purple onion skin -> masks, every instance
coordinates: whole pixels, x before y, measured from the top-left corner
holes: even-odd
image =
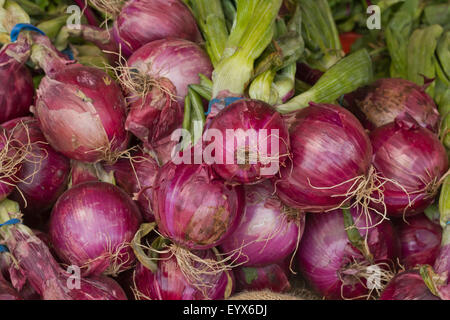
[[[0,274],[0,301],[5,300],[23,300],[22,298],[17,291],[13,288],[11,286],[3,277],[1,273]]]
[[[54,207],[51,214],[49,232],[54,248],[60,258],[69,265],[75,265],[82,267],[81,271],[83,276],[92,276],[111,272],[112,264],[111,259],[113,254],[116,263],[121,265],[118,272],[126,270],[133,264],[135,257],[131,248],[126,244],[130,243],[139,227],[141,220],[141,215],[136,205],[124,191],[114,185],[102,182],[87,182],[75,186],[61,195]]]
[[[221,244],[220,248],[223,253],[231,253],[236,260],[235,262],[247,267],[254,266],[263,266],[280,262],[293,253],[305,227],[305,219],[304,214],[299,213],[299,217],[292,218],[288,217],[285,212],[285,207],[280,200],[274,193],[274,188],[269,181],[245,187],[245,192],[246,198],[244,210],[244,214],[237,229]]]
[[[115,22],[113,28],[113,35],[117,43],[121,45],[122,53],[127,57],[147,43],[157,40],[169,38],[177,38],[184,39],[199,43],[203,40],[199,31],[195,20],[189,9],[180,0],[131,0],[125,4]]]
[[[354,271],[348,264],[355,260],[361,263],[366,261],[360,252],[352,246],[345,230],[342,210],[336,210],[318,214],[309,214],[306,218],[306,225],[298,253],[298,259],[299,267],[304,277],[316,291],[327,299],[357,298],[370,292],[359,281],[366,281],[362,279],[356,279],[347,273]],[[387,220],[375,227],[375,223],[380,220],[374,213],[370,212],[373,224],[369,224],[368,245],[376,263],[393,261],[398,255],[398,245],[392,224]],[[360,216],[356,209],[351,209],[351,213],[361,236],[365,237],[367,232],[365,218]]]
[[[27,218],[31,218],[31,215],[36,216],[40,215],[51,207],[66,188],[70,171],[70,161],[64,156],[53,149],[47,142],[41,131],[37,120],[31,117],[15,118],[1,125],[10,132],[16,140],[23,144],[32,143],[31,149],[31,153],[22,164],[17,176],[19,181],[16,185],[20,192],[16,191],[13,192],[11,199],[20,202],[23,213],[27,214]],[[26,200],[26,207],[23,199],[23,195]]]
[[[144,220],[148,222],[153,222],[155,219],[153,214],[152,203],[153,186],[156,177],[159,170],[159,166],[155,159],[147,153],[142,151],[132,153],[132,157],[136,160],[131,163],[129,159],[119,159],[115,164],[109,165],[105,165],[104,168],[107,172],[113,171],[115,180],[118,186],[127,192],[137,203]]]
[[[165,236],[177,244],[189,249],[196,249],[200,250],[207,249],[217,246],[227,238],[237,227],[243,214],[244,204],[244,192],[242,186],[232,186],[213,176],[210,168],[205,165],[192,165],[184,164],[176,165],[170,161],[161,168],[156,179],[153,190],[154,212],[159,231]]]
[[[0,83],[0,123],[29,114],[29,108],[33,102],[34,94],[34,87],[31,74],[25,65],[29,55],[29,45],[22,43],[19,38],[19,42],[8,44],[3,47],[0,51],[0,79],[3,79]],[[14,57],[10,56],[11,52],[14,52]]]
[[[409,271],[405,271],[395,276],[389,283],[380,296],[380,300],[440,300],[437,296],[433,295],[427,287],[422,278],[418,270],[410,270]]]
[[[400,255],[400,263],[408,270],[420,265],[433,265],[439,252],[442,236],[442,230],[440,226],[432,222],[423,214],[422,214],[407,218],[407,224],[402,220],[396,221],[395,225],[400,243],[401,254]]]
[[[292,162],[288,162],[286,166],[281,168],[280,177],[275,179],[277,193],[283,202],[292,207],[311,212],[320,212],[338,207],[347,198],[341,195],[347,194],[354,181],[350,180],[367,173],[369,169],[372,155],[372,148],[368,137],[358,120],[347,110],[338,106],[327,104],[311,104],[310,106],[298,112],[295,120],[290,129],[290,138],[292,157]]]
[[[370,135],[373,148],[373,154],[372,163],[380,177],[395,180],[396,184],[387,181],[382,192],[387,211],[390,216],[397,217],[408,216],[420,213],[433,202],[438,188],[437,182],[448,169],[448,161],[445,149],[436,136],[430,131],[417,125],[413,119],[398,119],[394,122],[376,129]],[[379,210],[385,210],[380,204],[373,203],[373,207]],[[409,197],[405,192],[409,192]]]
[[[213,68],[208,56],[201,47],[194,43],[183,39],[164,39],[148,43],[135,52],[128,60],[128,66],[136,69],[142,74],[158,82],[144,98],[136,97],[135,93],[129,93],[130,109],[126,122],[126,129],[131,132],[142,141],[150,149],[154,149],[163,164],[167,162],[167,154],[169,155],[172,148],[177,142],[171,141],[170,137],[173,131],[182,126],[184,101],[188,91],[188,85],[200,83],[199,72],[210,78]],[[166,152],[167,145],[170,151]]]
[[[228,182],[246,184],[256,183],[274,176],[278,173],[280,167],[284,166],[286,161],[289,150],[289,136],[288,129],[281,116],[275,109],[268,104],[258,100],[242,99],[231,104],[217,114],[213,119],[208,129],[212,129],[219,130],[223,137],[223,140],[213,141],[217,149],[222,150],[222,156],[217,155],[221,162],[212,164],[215,172]],[[238,153],[240,148],[247,148],[253,155],[257,157],[256,163],[250,163],[238,164]],[[227,145],[231,143],[227,139],[227,130],[235,130],[236,135],[245,139],[245,145],[239,145],[236,137],[231,148]],[[266,134],[265,138],[257,138],[254,145],[246,136],[247,130],[255,130],[257,136],[265,130]],[[271,159],[278,156],[273,163],[264,164],[265,159],[261,160],[259,157],[262,145],[266,148],[267,156]],[[278,142],[278,151],[272,144],[272,135]],[[234,159],[233,163],[229,163],[228,159]],[[273,166],[278,164],[278,169]],[[268,170],[272,167],[275,170]]]
[[[237,291],[256,291],[268,289],[269,290],[280,293],[289,291],[291,288],[287,275],[283,268],[276,264],[269,264],[271,265],[260,267],[240,267],[234,270],[234,274],[236,279],[236,287]]]
[[[350,106],[360,111],[364,116],[363,123],[367,121],[370,125],[368,129],[373,129],[385,125],[394,121],[396,117],[401,117],[407,114],[416,120],[419,125],[430,130],[435,133],[439,131],[440,117],[436,105],[431,97],[425,92],[424,88],[408,80],[397,78],[385,78],[378,80],[367,86],[360,88],[351,94],[351,99],[347,101]]]
[[[126,295],[124,291],[121,287],[116,281],[111,278],[104,276],[93,276],[95,277],[83,278],[80,289],[72,290],[71,295],[74,300],[128,300]]]
[[[57,151],[72,159],[87,162],[94,162],[105,160],[105,151],[116,153],[122,151],[126,148],[129,139],[124,125],[126,117],[126,104],[120,88],[108,75],[99,69],[74,64],[43,78],[38,89],[36,105],[34,112],[39,121],[42,131],[50,145]]]
[[[214,300],[221,300],[227,298],[226,295],[230,295],[234,287],[234,278],[231,272],[224,271],[216,275],[205,276],[201,279],[212,287],[206,291],[206,296],[197,288],[194,285],[190,284],[182,272],[177,262],[176,257],[170,254],[162,254],[158,263],[158,269],[154,274],[140,263],[137,264],[134,276],[135,280],[136,288],[142,295],[139,299],[144,300],[152,299],[153,300],[203,300],[207,299]],[[204,259],[216,259],[215,254],[210,250],[195,251],[195,254]]]

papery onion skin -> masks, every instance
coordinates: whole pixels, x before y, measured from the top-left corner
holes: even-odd
[[[401,251],[400,258],[400,263],[407,269],[411,269],[417,266],[426,264],[433,265],[439,252],[442,235],[442,230],[440,226],[432,222],[423,214],[421,214],[407,218],[406,223],[402,220],[396,221],[395,225],[400,242],[400,247]]]
[[[99,275],[103,273],[115,274],[130,268],[134,261],[135,257],[129,244],[137,231],[141,220],[140,212],[136,205],[125,192],[112,184],[101,182],[87,182],[75,186],[63,193],[53,208],[50,221],[49,233],[55,250],[60,258],[69,265],[75,265],[82,267],[81,271],[83,276]]]
[[[358,279],[344,272],[353,272],[355,268],[350,268],[349,264],[354,262],[370,264],[357,249],[352,246],[345,230],[344,220],[342,210],[335,210],[328,212],[307,215],[305,230],[298,252],[298,267],[309,284],[321,295],[327,299],[348,299],[360,297],[368,294],[369,290],[359,282],[365,279]],[[376,226],[374,225],[381,219],[370,210],[369,214],[372,220],[369,224],[368,245],[370,252],[373,256],[375,263],[385,262],[390,264],[398,255],[398,244],[392,224],[386,220]],[[364,214],[358,213],[358,209],[354,208],[350,210],[354,221],[362,237],[365,238],[367,230]],[[347,284],[343,283],[342,278]]]
[[[391,280],[380,296],[380,300],[440,300],[438,297],[432,294],[424,282],[418,270],[409,270],[398,274]]]
[[[397,78],[385,78],[379,79],[367,86],[360,88],[351,94],[350,105],[358,109],[365,117],[363,123],[370,123],[369,130],[374,129],[392,122],[399,116],[403,116],[407,114],[416,120],[419,125],[436,133],[439,129],[440,117],[436,105],[431,97],[426,93],[424,88],[408,80]]]
[[[438,182],[448,169],[448,160],[445,149],[436,136],[430,130],[420,127],[412,118],[397,118],[395,122],[382,126],[371,132],[370,137],[373,148],[373,156],[372,163],[380,177],[386,182],[382,188],[383,199],[388,215],[395,217],[410,216],[421,212],[433,202],[438,186]],[[378,203],[372,203],[373,208],[384,210],[383,204]]]
[[[126,104],[120,88],[107,74],[99,69],[74,64],[43,78],[38,89],[36,105],[34,113],[47,140],[53,148],[69,158],[86,162],[96,162],[109,159],[127,148],[128,136],[124,126],[126,115]]]
[[[15,181],[14,183],[13,177],[10,177],[8,173],[7,176],[2,177],[0,180],[0,200],[4,200],[7,196],[13,192],[15,185]],[[13,154],[16,152],[13,150],[6,152],[8,150],[4,150],[4,148],[10,148],[9,135],[5,129],[4,128],[0,128],[0,149],[3,153],[9,157],[13,157]],[[18,171],[20,168],[20,164],[19,163],[16,167]]]
[[[293,253],[298,242],[301,238],[305,225],[305,218],[303,213],[297,212],[292,216],[288,216],[288,210],[274,193],[274,188],[268,180],[262,183],[245,187],[246,200],[245,203],[244,214],[237,229],[221,244],[220,249],[225,254],[231,254],[236,264],[241,264],[248,267],[253,266],[263,266],[280,262]]]
[[[372,155],[372,147],[368,137],[358,120],[347,110],[338,106],[327,104],[312,104],[297,113],[296,119],[290,129],[290,138],[292,158],[292,162],[288,162],[280,171],[280,177],[274,179],[278,196],[289,206],[310,212],[320,212],[338,207],[348,197],[342,196],[348,193],[356,177],[366,175],[369,169]]]
[[[131,159],[119,159],[115,164],[109,165],[105,165],[104,168],[107,172],[113,172],[115,180],[118,186],[125,190],[137,203],[144,220],[148,222],[153,222],[154,218],[152,206],[152,198],[154,182],[159,170],[159,166],[156,160],[149,154],[143,151],[138,151],[131,154]]]
[[[280,168],[284,166],[289,154],[289,138],[288,129],[282,118],[281,114],[268,104],[260,100],[242,99],[231,104],[217,114],[212,120],[207,130],[219,130],[223,138],[213,142],[217,150],[221,150],[222,155],[215,154],[221,163],[212,163],[215,172],[228,182],[247,184],[256,183],[276,175]],[[249,153],[244,159],[239,159],[239,153],[243,149]],[[234,136],[230,138],[228,132],[234,129]],[[252,141],[250,136],[253,132],[256,140]],[[227,141],[234,138],[234,141]],[[238,139],[243,139],[240,143]]]
[[[35,118],[27,117],[13,119],[1,125],[9,131],[13,138],[24,145],[31,144],[30,150],[30,154],[26,156],[17,175],[17,181],[16,186],[20,191],[14,191],[11,199],[15,200],[21,203],[22,212],[26,214],[26,218],[36,217],[50,208],[66,188],[71,167],[69,159],[54,150],[47,142],[40,129],[38,122]],[[26,200],[26,207],[23,199],[24,196]]]
[[[12,288],[10,284],[4,279],[1,273],[0,274],[0,301],[7,300],[23,300],[22,298],[16,290]]]
[[[127,57],[144,45],[152,41],[169,38],[177,38],[184,39],[199,43],[203,40],[199,31],[195,20],[189,9],[180,0],[131,0],[125,4],[115,22],[113,28],[113,35],[117,43],[121,45],[122,53]]]
[[[188,85],[200,82],[199,73],[210,78],[213,68],[209,58],[202,48],[195,43],[181,39],[164,39],[148,43],[135,52],[128,60],[128,66],[136,71],[143,77],[155,82],[150,91],[143,96],[141,92],[129,92],[130,110],[126,120],[126,129],[131,132],[143,142],[150,149],[155,149],[162,164],[167,163],[170,152],[164,151],[167,145],[174,146],[177,142],[171,141],[170,137],[173,131],[182,126],[184,100],[188,90]]]
[[[262,267],[240,267],[234,270],[234,274],[236,279],[236,287],[237,291],[257,291],[267,289],[271,290],[271,291],[280,293],[289,291],[291,288],[287,274],[278,264],[272,264]]]
[[[206,296],[195,286],[188,281],[182,272],[175,256],[170,254],[165,253],[160,255],[158,262],[158,267],[157,272],[153,273],[140,263],[137,264],[134,276],[135,288],[138,292],[137,300],[203,300],[207,299],[216,300],[221,300],[227,298],[232,292],[234,288],[234,277],[230,271],[223,271],[217,274],[208,276],[202,276],[202,281],[206,282],[210,288],[204,288],[206,291]],[[193,252],[201,258],[206,259],[217,259],[211,250],[202,250]]]
[[[18,42],[5,45],[0,51],[0,79],[3,79],[0,83],[0,123],[29,114],[29,108],[33,102],[34,94],[34,87],[32,77],[30,72],[25,65],[29,55],[29,45],[19,38]]]
[[[204,165],[186,164],[175,165],[172,161],[160,168],[153,190],[154,212],[159,231],[175,243],[189,249],[207,249],[217,246],[227,238],[236,228],[239,223],[243,213],[244,201],[244,192],[242,187],[228,185],[223,181],[215,177],[208,166]]]

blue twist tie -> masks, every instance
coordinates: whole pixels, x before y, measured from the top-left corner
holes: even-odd
[[[18,23],[20,24],[16,24],[13,28],[10,35],[11,41],[13,42],[17,41],[17,39],[21,31],[24,30],[34,31],[40,33],[40,34],[45,36],[45,34],[43,31],[36,27],[30,24],[22,23]]]
[[[216,103],[219,103],[224,102],[225,106],[226,107],[231,104],[239,100],[241,100],[245,98],[237,97],[227,97],[225,98],[219,98],[221,99],[215,98],[211,100],[210,101],[208,107],[208,111],[204,114],[207,115],[211,112],[212,105]]]
[[[0,245],[0,253],[9,252],[9,251],[7,247],[3,245]]]
[[[21,223],[21,220],[16,218],[12,219],[11,219],[7,221],[2,224],[0,224],[0,227],[7,225],[12,225],[16,224]]]

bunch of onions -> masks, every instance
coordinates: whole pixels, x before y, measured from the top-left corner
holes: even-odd
[[[353,245],[346,231],[343,210],[335,210],[330,212],[307,215],[305,229],[298,253],[298,261],[300,269],[305,278],[318,293],[327,299],[350,299],[367,298],[371,296],[371,289],[380,289],[390,278],[392,274],[390,271],[393,260],[397,257],[398,245],[391,223],[369,210],[369,215],[363,214],[360,207],[355,207],[350,210],[351,216],[369,254],[364,254]],[[376,276],[375,282],[371,280],[371,276]]]
[[[435,133],[439,130],[440,118],[436,105],[431,97],[425,92],[425,88],[405,79],[395,78],[384,78],[377,80],[371,84],[360,88],[352,93],[350,99],[346,99],[347,104],[359,114],[363,116],[362,123],[367,124],[367,128],[371,130],[392,122],[398,117],[403,117],[407,114],[416,120],[419,125],[430,130]]]
[[[291,287],[286,271],[278,264],[271,264],[263,267],[240,267],[235,269],[234,273],[236,280],[236,287],[237,291],[256,291],[268,289],[269,290],[280,293],[289,291]]]
[[[20,224],[4,226],[0,229],[0,233],[16,262],[16,266],[20,271],[22,278],[16,289],[20,290],[25,280],[29,282],[32,287],[40,296],[43,300],[121,300],[126,299],[124,292],[114,280],[105,277],[79,278],[80,286],[72,288],[68,287],[68,283],[72,283],[71,273],[67,272],[61,268],[52,256],[47,246],[37,237],[33,233],[30,229],[23,224],[19,223]],[[20,217],[19,209],[17,203],[9,200],[4,200],[0,205],[0,214],[2,222],[12,219],[16,219]]]
[[[29,114],[29,109],[33,101],[34,95],[34,88],[31,74],[25,65],[30,55],[29,45],[24,38],[20,37],[17,42],[5,45],[0,51],[0,79],[3,79],[0,84],[0,123]]]
[[[244,206],[244,192],[242,187],[229,185],[214,176],[210,167],[206,165],[184,164],[177,165],[170,161],[161,168],[155,180],[153,191],[154,214],[160,232],[176,244],[190,250],[196,249],[201,250],[217,246],[230,236],[237,227],[242,217]]]
[[[127,93],[130,104],[130,111],[126,120],[126,128],[142,141],[149,149],[162,150],[173,144],[170,138],[173,131],[182,126],[184,100],[188,92],[188,85],[200,82],[199,73],[210,78],[212,71],[212,65],[206,53],[195,43],[181,39],[164,39],[148,43],[135,52],[128,60],[126,66],[118,67],[116,71],[120,82]],[[166,163],[171,150],[158,153],[162,163]]]
[[[127,57],[144,45],[152,41],[169,38],[178,38],[200,43],[202,39],[195,20],[190,10],[179,0],[128,0],[122,8],[122,1],[100,0],[91,0],[90,2],[97,8],[115,18],[112,34],[116,42],[121,48],[123,54]]]
[[[198,275],[193,280],[189,273],[183,272],[184,268],[180,265],[181,261],[176,256],[171,253],[163,253],[159,255],[157,263],[157,269],[153,272],[142,264],[138,262],[133,276],[135,285],[134,290],[135,296],[137,300],[201,300],[208,299],[215,300],[228,298],[234,290],[234,278],[232,272],[227,270],[216,271],[208,268],[204,261],[217,261],[216,254],[211,250],[192,251],[192,253],[200,259],[192,263],[191,267],[197,269]]]
[[[154,221],[154,218],[152,206],[152,198],[154,181],[159,170],[159,166],[155,159],[148,153],[142,150],[131,153],[130,159],[120,159],[114,164],[104,166],[105,171],[113,173],[116,184],[128,193],[137,203],[142,214],[144,221],[150,222]]]
[[[432,222],[423,214],[420,214],[415,216],[408,218],[406,222],[402,221],[398,221],[395,225],[400,243],[400,263],[407,269],[411,269],[417,266],[426,264],[433,265],[439,252],[442,235],[442,230],[440,226]]]
[[[46,141],[44,136],[41,131],[37,120],[30,117],[24,117],[11,120],[6,123],[2,124],[2,127],[9,131],[14,140],[19,142],[23,145],[30,144],[29,152],[25,157],[20,169],[16,175],[16,186],[19,191],[15,191],[11,198],[22,203],[22,207],[28,218],[32,215],[37,217],[41,213],[49,209],[56,201],[66,187],[70,170],[70,161],[61,154],[55,151]]]
[[[358,120],[346,109],[330,104],[317,104],[311,103],[310,106],[298,112],[294,121],[290,128],[290,138],[292,158],[292,162],[281,168],[279,177],[275,178],[276,190],[278,195],[284,203],[292,207],[311,212],[321,212],[339,207],[345,202],[354,196],[361,194],[361,199],[366,198],[366,194],[371,192],[364,187],[370,179],[372,148],[369,138]]]
[[[400,273],[393,278],[386,287],[383,291],[380,297],[380,300],[440,300],[440,298],[433,294],[431,292],[426,285],[419,271],[417,270],[408,270]]]
[[[294,252],[298,245],[303,233],[305,225],[305,219],[304,214],[294,209],[286,207],[274,193],[274,188],[268,180],[262,183],[245,187],[245,201],[244,214],[237,229],[221,244],[220,248],[223,253],[229,255],[234,259],[236,264],[248,267],[253,266],[263,266],[281,262],[287,257]]]
[[[216,137],[213,143],[214,147],[214,161],[212,165],[216,173],[228,182],[246,184],[256,183],[276,175],[280,168],[284,166],[289,154],[289,135],[287,127],[279,113],[267,103],[258,100],[242,99],[231,104],[216,115],[210,123],[206,134],[216,129],[221,139]],[[205,139],[212,139],[206,135]]]
[[[102,182],[86,182],[73,187],[61,195],[53,208],[50,219],[49,233],[55,250],[60,258],[69,265],[78,265],[81,269],[82,275],[87,276],[105,274],[115,275],[122,271],[129,269],[133,264],[135,257],[129,244],[137,230],[141,221],[141,215],[136,205],[126,193],[119,188],[111,184]]]
[[[71,159],[88,162],[97,162],[102,160],[113,162],[126,149],[129,139],[124,125],[126,116],[126,104],[120,88],[104,71],[96,68],[84,66],[67,60],[58,53],[47,37],[39,35],[34,37],[34,43],[32,53],[32,58],[46,73],[38,88],[36,105],[33,111],[47,140],[53,148]]]
[[[372,163],[376,170],[378,175],[384,182],[380,193],[372,195],[374,199],[380,197],[383,201],[373,202],[372,207],[378,210],[387,210],[389,215],[398,217],[412,215],[422,212],[433,200],[440,185],[440,181],[448,169],[448,160],[445,149],[436,136],[430,131],[420,126],[410,117],[396,118],[395,122],[383,126],[371,132],[370,137],[373,148],[373,154]]]

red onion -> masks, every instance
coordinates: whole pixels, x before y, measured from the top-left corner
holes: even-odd
[[[11,120],[1,125],[6,129],[9,130],[10,134],[18,141],[24,145],[30,143],[29,153],[26,156],[16,176],[18,181],[16,185],[20,192],[15,191],[11,199],[15,200],[21,203],[21,208],[28,218],[35,217],[49,209],[56,201],[66,187],[70,170],[70,163],[68,159],[61,154],[57,152],[46,142],[45,138],[40,129],[36,119],[29,117],[24,117]],[[26,207],[23,201],[23,196],[26,201]]]
[[[386,277],[382,276],[385,264],[389,264],[396,258],[398,246],[391,223],[386,220],[380,223],[380,216],[369,210],[370,223],[366,223],[366,216],[360,213],[357,207],[350,210],[354,222],[363,239],[367,238],[368,249],[373,257],[373,261],[369,261],[363,254],[352,245],[346,232],[342,210],[336,210],[329,212],[317,214],[309,214],[306,218],[305,232],[300,243],[298,254],[299,267],[305,278],[316,291],[328,299],[351,299],[367,297],[369,293],[369,284],[376,288],[380,289]],[[381,278],[376,278],[378,272]],[[377,279],[381,280],[378,284]]]
[[[440,300],[438,297],[432,294],[424,282],[423,279],[418,270],[410,270],[398,274],[392,279],[383,291],[380,297],[380,300]]]
[[[136,205],[124,191],[114,185],[102,182],[87,182],[75,186],[68,190],[59,198],[52,211],[49,232],[55,250],[60,258],[66,263],[80,266],[83,276],[105,274],[116,274],[129,268],[133,264],[135,257],[129,244],[138,229],[141,220],[140,213]]]
[[[132,197],[136,200],[145,221],[152,222],[154,218],[152,206],[152,197],[154,181],[159,170],[158,164],[152,156],[142,150],[131,154],[131,159],[119,159],[115,164],[109,165],[105,165],[104,168],[107,172],[113,172],[116,183]]]
[[[220,248],[223,253],[228,253],[236,259],[235,263],[245,266],[262,266],[275,263],[280,262],[293,253],[301,238],[305,224],[304,214],[283,205],[279,199],[274,193],[274,188],[269,181],[254,185],[245,187],[246,200],[244,214],[237,229],[221,244]]]
[[[226,271],[216,272],[209,275],[205,274],[201,276],[201,280],[198,284],[194,284],[185,275],[182,271],[175,255],[168,253],[164,253],[159,256],[158,267],[154,273],[140,263],[137,264],[134,276],[136,300],[201,300],[208,299],[215,300],[228,298],[234,289],[234,279],[230,271]],[[215,254],[210,250],[194,251],[193,253],[202,259],[216,259]],[[198,262],[193,264],[194,268],[201,268],[205,267]]]
[[[439,179],[444,175],[448,168],[448,161],[445,149],[436,136],[430,131],[417,125],[411,117],[402,119],[397,118],[395,122],[381,127],[373,131],[370,136],[373,148],[373,154],[372,163],[376,170],[379,177],[386,182],[381,190],[388,215],[395,216],[410,215],[419,213],[432,203],[439,187]],[[380,203],[374,203],[372,207],[382,211]]]
[[[399,116],[404,116],[407,114],[416,120],[419,125],[436,133],[439,130],[440,118],[436,105],[431,97],[425,92],[424,88],[408,80],[397,78],[386,78],[379,79],[367,86],[360,88],[351,94],[351,99],[346,101],[350,106],[359,110],[364,116],[364,122],[367,121],[370,125],[369,129],[373,129],[387,124],[392,122]]]
[[[402,220],[397,222],[396,226],[398,237],[400,241],[401,255],[401,264],[407,269],[411,269],[417,266],[426,264],[433,265],[439,252],[442,235],[442,230],[440,226],[431,222],[425,215],[421,214],[419,215],[408,218],[406,223]]]
[[[126,114],[126,104],[120,88],[105,72],[99,69],[75,64],[61,57],[49,42],[48,38],[40,36],[36,38],[32,56],[47,74],[42,80],[38,89],[36,105],[33,112],[39,121],[42,131],[50,145],[57,151],[72,159],[88,162],[97,162],[102,160],[113,161],[127,147],[128,137],[124,126]]]
[[[123,54],[127,57],[144,45],[152,41],[169,38],[178,38],[200,43],[202,39],[195,20],[189,9],[179,0],[130,0],[124,5],[116,19],[113,28],[113,34],[116,41],[121,46]],[[94,4],[103,1],[95,0]]]
[[[213,68],[208,56],[198,45],[189,41],[180,39],[166,39],[151,42],[142,47],[131,56],[128,61],[128,68],[122,70],[121,83],[129,91],[130,109],[126,122],[126,128],[152,149],[159,149],[171,141],[170,136],[174,130],[182,126],[184,100],[188,90],[188,85],[200,83],[199,73],[210,78]]]
[[[450,223],[447,222],[443,232],[442,239],[441,248],[435,262],[434,267],[435,272],[442,277],[441,283],[436,284],[439,296],[444,300],[450,300]]]
[[[239,292],[245,290],[250,291],[256,291],[268,289],[269,290],[280,293],[289,291],[291,288],[287,275],[283,268],[276,264],[272,264],[262,267],[240,267],[234,270],[234,274],[236,278],[236,287]]]
[[[17,291],[21,289],[27,280],[35,291],[45,300],[112,300],[125,299],[125,295],[119,285],[112,280],[104,277],[96,277],[88,279],[78,277],[76,273],[67,272],[61,268],[52,256],[47,246],[37,237],[33,233],[30,229],[21,223],[11,226],[3,226],[0,230],[1,235],[15,259],[16,263],[10,270],[14,270],[15,274],[11,274],[12,282]],[[1,204],[0,213],[2,222],[13,218],[17,218],[19,214],[17,203],[5,199]],[[77,288],[77,281],[79,285]],[[70,283],[73,287],[69,286]]]
[[[31,74],[24,63],[28,60],[30,53],[28,43],[23,39],[20,36],[18,42],[7,44],[0,51],[0,79],[2,79],[0,86],[0,124],[11,119],[27,115],[34,96],[34,88]]]
[[[281,168],[280,173],[280,178],[276,180],[276,190],[281,200],[290,206],[310,212],[320,212],[339,207],[355,190],[356,182],[364,180],[369,171],[372,154],[372,149],[369,139],[360,123],[350,112],[343,108],[328,104],[312,104],[310,106],[298,112],[294,123],[290,128],[290,134],[292,157],[292,162]]]
[[[225,240],[237,227],[243,214],[244,200],[244,193],[242,187],[229,185],[213,176],[210,167],[203,165],[176,164],[169,162],[161,168],[156,178],[153,190],[154,212],[159,231],[165,236],[177,244],[189,249],[205,249],[215,247]]]
[[[255,183],[274,176],[278,173],[280,167],[284,166],[289,152],[289,136],[287,127],[279,113],[267,103],[258,100],[242,99],[231,104],[216,115],[211,122],[207,133],[217,129],[223,139],[214,139],[215,150],[213,168],[226,181],[234,183]]]

